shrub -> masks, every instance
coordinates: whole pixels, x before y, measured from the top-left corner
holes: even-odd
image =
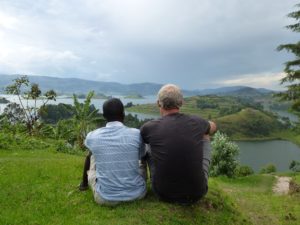
[[[253,174],[254,174],[254,172],[252,168],[248,166],[241,166],[241,165],[237,167],[235,171],[235,175],[239,177],[247,176]]]
[[[300,162],[298,161],[293,160],[290,165],[289,168],[291,170],[295,172],[300,172]]]
[[[293,180],[290,182],[289,191],[291,194],[300,193],[300,185]]]
[[[211,144],[212,144],[212,153],[210,171],[210,175],[213,176],[225,175],[229,177],[230,177],[234,176],[234,172],[236,169],[238,165],[237,159],[236,159],[239,153],[239,149],[238,145],[230,141],[227,135],[219,132],[218,131],[215,135],[213,140]]]
[[[268,164],[261,168],[260,173],[263,174],[276,172],[276,166],[274,164],[270,163],[271,164]]]

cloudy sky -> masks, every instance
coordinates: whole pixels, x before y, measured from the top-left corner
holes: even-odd
[[[279,52],[275,50],[279,44],[298,41],[300,37],[283,27],[294,22],[285,15],[296,9],[297,0],[150,0],[0,0],[0,74],[23,74],[65,77],[72,77],[103,81],[116,81],[122,83],[154,82],[159,83],[175,83],[184,88],[193,89],[212,88],[221,86],[242,85],[279,89],[279,80],[282,76],[283,63],[294,56],[283,52]]]

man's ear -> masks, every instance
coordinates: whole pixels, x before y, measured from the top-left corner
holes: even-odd
[[[160,109],[161,107],[161,106],[159,102],[159,100],[157,100],[157,105]]]

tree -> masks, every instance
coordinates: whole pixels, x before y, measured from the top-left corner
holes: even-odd
[[[57,123],[61,120],[64,119],[69,119],[73,117],[75,109],[75,107],[74,107],[70,104],[59,103],[58,105],[50,104],[45,105],[45,106],[40,108],[40,112],[41,120],[46,123],[56,124]]]
[[[40,107],[44,107],[48,102],[50,100],[56,100],[56,94],[54,90],[48,90],[43,96],[38,84],[30,83],[27,76],[22,76],[15,79],[13,84],[6,87],[6,93],[9,94],[15,95],[18,97],[20,109],[23,114],[24,119],[23,121],[26,125],[28,133],[32,136],[34,128],[36,126],[38,121],[40,117],[39,112]],[[37,100],[41,98],[42,104],[41,106],[37,106]],[[29,105],[29,100],[33,100],[33,105]]]
[[[295,55],[295,59],[287,62],[285,64],[284,72],[287,73],[285,77],[281,79],[281,84],[286,83],[290,83],[287,87],[288,90],[275,95],[281,98],[281,100],[293,101],[292,108],[297,111],[300,111],[300,55],[300,40],[299,42],[280,45],[277,48],[278,51],[285,50],[294,54]],[[292,30],[292,32],[300,32],[300,10],[298,10],[288,14],[288,17],[295,19],[297,22],[293,24],[286,26],[287,29]],[[296,7],[300,8],[300,4],[297,4]]]
[[[102,119],[98,113],[98,110],[92,105],[91,104],[91,100],[94,94],[93,90],[89,92],[83,104],[79,103],[77,96],[74,94],[73,96],[75,111],[73,118],[73,120],[75,124],[75,131],[77,136],[77,140],[78,144],[81,149],[84,149],[84,141],[88,132],[94,128],[96,127],[96,123],[101,121]]]
[[[18,123],[24,123],[26,121],[25,114],[24,110],[21,108],[19,104],[12,102],[14,103],[9,103],[4,109],[3,116],[6,117],[9,123],[14,125]]]
[[[228,136],[218,131],[214,136],[214,138],[211,144],[212,144],[212,153],[210,171],[210,175],[214,176],[225,175],[229,177],[233,177],[235,173],[235,171],[238,166],[237,156],[239,155],[239,147],[234,143],[229,140]]]
[[[300,162],[298,161],[293,160],[290,164],[289,167],[289,169],[295,172],[300,172]]]

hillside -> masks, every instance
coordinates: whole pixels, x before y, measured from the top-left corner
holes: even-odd
[[[209,89],[201,90],[199,91],[199,95],[210,95],[229,96],[234,96],[253,97],[262,97],[270,94],[275,92],[273,91],[268,89],[260,88],[255,88],[244,86],[233,86],[231,87],[224,87],[213,89]]]
[[[227,96],[207,95],[205,96],[196,96],[184,98],[184,103],[181,109],[181,112],[189,114],[196,115],[200,116],[206,119],[210,118],[211,119],[219,118],[218,117],[235,113],[246,107],[258,107],[260,105],[250,100],[238,98],[239,97]],[[159,114],[159,110],[156,104],[144,104],[142,105],[137,105],[126,109],[127,111],[141,113],[157,115]]]
[[[249,108],[246,108],[235,114],[217,118],[216,121],[220,130],[231,136],[238,139],[243,138],[253,138],[266,137],[270,136],[272,132],[277,131],[282,125],[278,122],[277,118],[270,114],[257,110]]]
[[[265,89],[259,89],[248,87],[243,87],[241,88],[236,90],[230,91],[223,93],[219,93],[220,95],[229,96],[237,96],[237,97],[241,96],[245,97],[249,97],[253,98],[254,97],[258,98],[262,98],[270,95],[275,92]]]
[[[6,150],[0,145],[0,187],[0,209],[0,224],[12,224],[16,225],[31,224],[61,224],[65,225],[82,224],[129,224],[173,224],[231,224],[270,224],[274,225],[281,224],[299,224],[300,214],[300,195],[296,194],[285,196],[278,196],[271,191],[276,179],[271,175],[253,175],[248,177],[232,179],[222,177],[218,178],[210,178],[208,194],[197,204],[190,206],[183,206],[161,202],[153,194],[148,183],[148,193],[145,199],[130,203],[126,203],[113,207],[100,206],[94,203],[91,191],[81,192],[76,189],[80,181],[84,156],[64,154],[56,152],[53,143],[36,140],[30,140],[35,146],[29,145],[24,150],[22,145],[12,150]],[[294,179],[300,181],[300,173]]]

